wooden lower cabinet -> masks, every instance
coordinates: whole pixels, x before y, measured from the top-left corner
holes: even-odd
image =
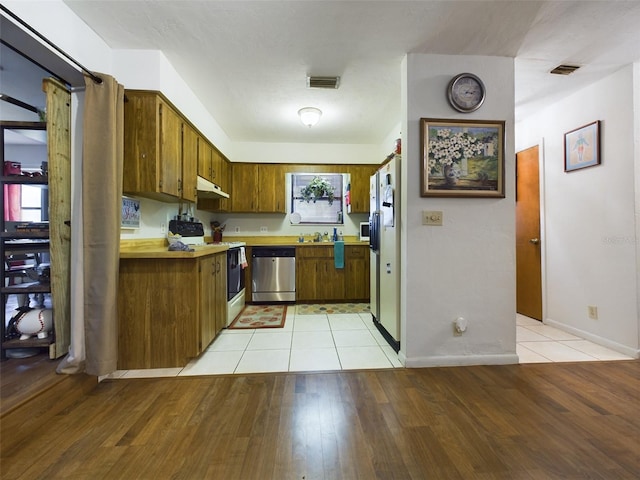
[[[370,301],[370,252],[368,246],[345,246],[345,267],[346,271],[345,286],[345,298],[350,301]]]
[[[120,259],[118,301],[119,328],[118,369],[134,369],[182,367],[205,350],[226,322],[226,251],[198,258],[175,259],[142,258]]]
[[[302,303],[328,301],[336,302],[355,301],[369,301],[369,259],[367,246],[345,246],[345,267],[340,269],[335,267],[334,249],[333,245],[303,246],[296,249],[296,301]]]

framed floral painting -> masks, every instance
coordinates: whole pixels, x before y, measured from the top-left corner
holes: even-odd
[[[595,121],[593,123],[580,127],[564,134],[565,151],[565,172],[569,172],[588,167],[601,164],[600,155],[600,143],[599,139],[600,133],[600,121]]]
[[[505,198],[504,183],[504,121],[433,119],[422,118],[420,122],[422,158],[421,197],[480,197]]]

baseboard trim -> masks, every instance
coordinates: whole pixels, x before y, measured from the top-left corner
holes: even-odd
[[[408,358],[405,361],[405,366],[408,368],[434,367],[459,366],[490,365],[498,365],[519,364],[519,358],[514,352],[513,354],[498,354],[476,355],[457,355],[435,356]]]
[[[545,319],[543,324],[545,324],[590,341],[594,343],[618,352],[636,359],[640,358],[640,349],[636,349],[599,336],[591,333],[565,324],[551,319]]]

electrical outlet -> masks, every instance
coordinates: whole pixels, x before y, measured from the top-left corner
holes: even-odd
[[[166,223],[162,223],[161,226],[161,233],[166,233]]]
[[[240,231],[240,227],[238,226],[236,226],[234,230],[236,232],[234,233],[239,233]]]
[[[266,226],[261,226],[260,228],[260,232],[263,233],[264,233],[268,231],[268,227]]]
[[[443,226],[443,211],[422,211],[422,224],[432,226]]]
[[[590,305],[587,307],[588,311],[588,316],[590,319],[597,320],[598,318],[598,311],[597,306]]]
[[[458,329],[455,320],[453,323],[452,321],[453,335],[456,337],[462,336],[463,332]]]

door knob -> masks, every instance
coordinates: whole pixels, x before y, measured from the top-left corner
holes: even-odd
[[[539,243],[539,239],[537,238],[533,238],[529,240],[530,243],[535,245]]]

